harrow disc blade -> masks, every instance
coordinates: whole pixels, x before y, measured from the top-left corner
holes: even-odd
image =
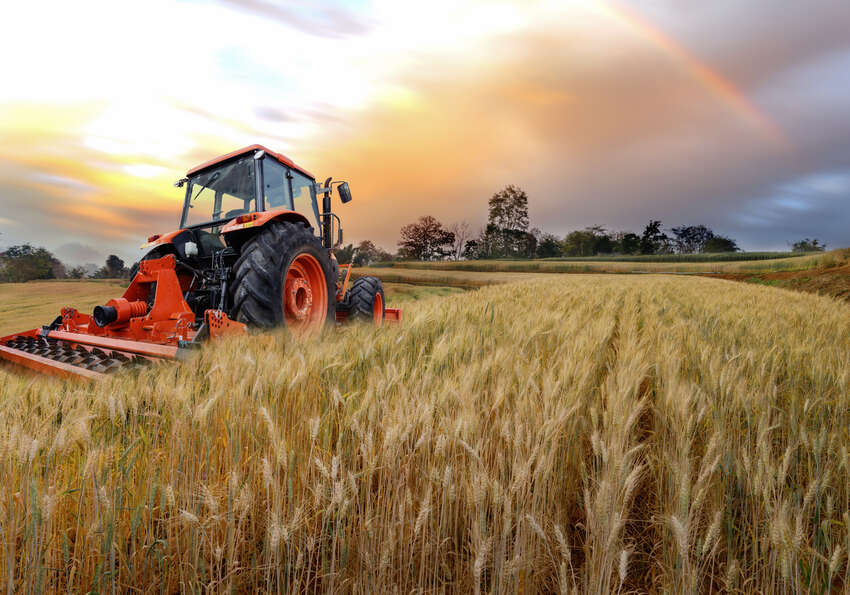
[[[118,371],[148,365],[161,358],[145,356],[123,350],[107,348],[102,340],[98,341],[99,347],[55,338],[49,335],[43,336],[40,331],[34,330],[12,335],[0,339],[0,358],[8,361],[40,372],[69,377],[80,377],[96,380]]]

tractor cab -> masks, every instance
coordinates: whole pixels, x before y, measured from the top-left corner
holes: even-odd
[[[303,215],[317,233],[321,236],[322,221],[317,200],[317,187],[315,178],[283,155],[272,152],[259,145],[253,145],[201,165],[189,171],[187,178],[177,183],[186,186],[185,198],[180,225],[181,229],[194,228],[219,228],[224,224],[240,216],[257,212],[285,210]]]

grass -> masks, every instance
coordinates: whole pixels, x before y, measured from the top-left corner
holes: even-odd
[[[167,365],[90,386],[14,375],[0,370],[0,477],[0,579],[15,592],[153,591],[420,592],[841,592],[850,586],[850,460],[848,456],[850,307],[828,298],[713,278],[648,276],[557,276],[418,301],[406,312],[404,325],[379,328],[354,326],[328,332],[322,339],[294,342],[283,332],[221,341],[181,365]]]
[[[84,281],[70,280],[66,281],[42,281],[23,283],[0,283],[0,337],[15,332],[35,328],[49,323],[59,315],[62,307],[71,306],[88,313],[97,305],[105,303],[109,299],[123,294],[125,287],[121,282],[88,280]]]
[[[464,289],[455,287],[422,285],[404,283],[384,282],[383,286],[388,307],[399,303],[403,304],[423,299],[430,297],[454,295],[452,294],[463,293]]]
[[[352,270],[352,276],[356,277],[370,275],[379,277],[386,284],[399,284],[411,286],[440,288],[445,287],[464,289],[475,289],[483,287],[511,282],[535,279],[546,278],[548,274],[490,272],[486,271],[468,271],[444,270],[428,268],[423,269],[403,268],[359,267]]]
[[[832,296],[846,300],[850,300],[850,266],[845,266],[828,269],[814,269],[802,271],[785,273],[768,273],[755,276],[726,276],[728,278],[777,287]]]
[[[410,261],[383,263],[376,266],[382,269],[406,269],[504,273],[532,272],[537,273],[653,273],[669,272],[680,273],[724,273],[792,271],[831,266],[850,260],[847,249],[823,253],[811,253],[791,256],[781,253],[746,253],[721,255],[676,255],[574,258],[568,259],[455,261],[417,262]]]
[[[122,295],[125,289],[125,284],[119,281],[71,280],[62,281],[41,281],[22,284],[0,284],[0,336],[49,324],[60,312],[62,307],[71,306],[89,314],[95,306]],[[384,287],[388,305],[410,302],[427,297],[447,295],[463,291],[455,287],[425,286],[417,286],[404,283],[385,283]]]
[[[547,261],[579,261],[628,262],[720,262],[768,260],[792,258],[815,254],[817,253],[790,252],[728,252],[724,253],[667,254],[643,255],[602,255],[583,257],[558,257],[543,259]]]

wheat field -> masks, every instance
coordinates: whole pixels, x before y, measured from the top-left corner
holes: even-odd
[[[0,369],[0,478],[0,578],[9,592],[373,592],[564,593],[694,592],[777,593],[840,592],[850,586],[847,552],[850,548],[850,307],[831,299],[711,278],[648,276],[566,276],[495,286],[460,295],[430,298],[410,305],[401,326],[378,328],[355,326],[329,331],[320,339],[295,342],[282,332],[218,342],[187,362],[121,376],[95,386],[15,375]]]

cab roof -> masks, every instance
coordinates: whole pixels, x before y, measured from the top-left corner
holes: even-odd
[[[316,178],[310,173],[296,164],[286,156],[280,153],[275,152],[259,144],[253,144],[232,152],[215,158],[199,165],[191,169],[187,172],[187,176],[190,176],[205,169],[245,154],[260,150],[264,151],[266,155],[273,157],[282,164],[296,170],[301,173],[314,180]]]

